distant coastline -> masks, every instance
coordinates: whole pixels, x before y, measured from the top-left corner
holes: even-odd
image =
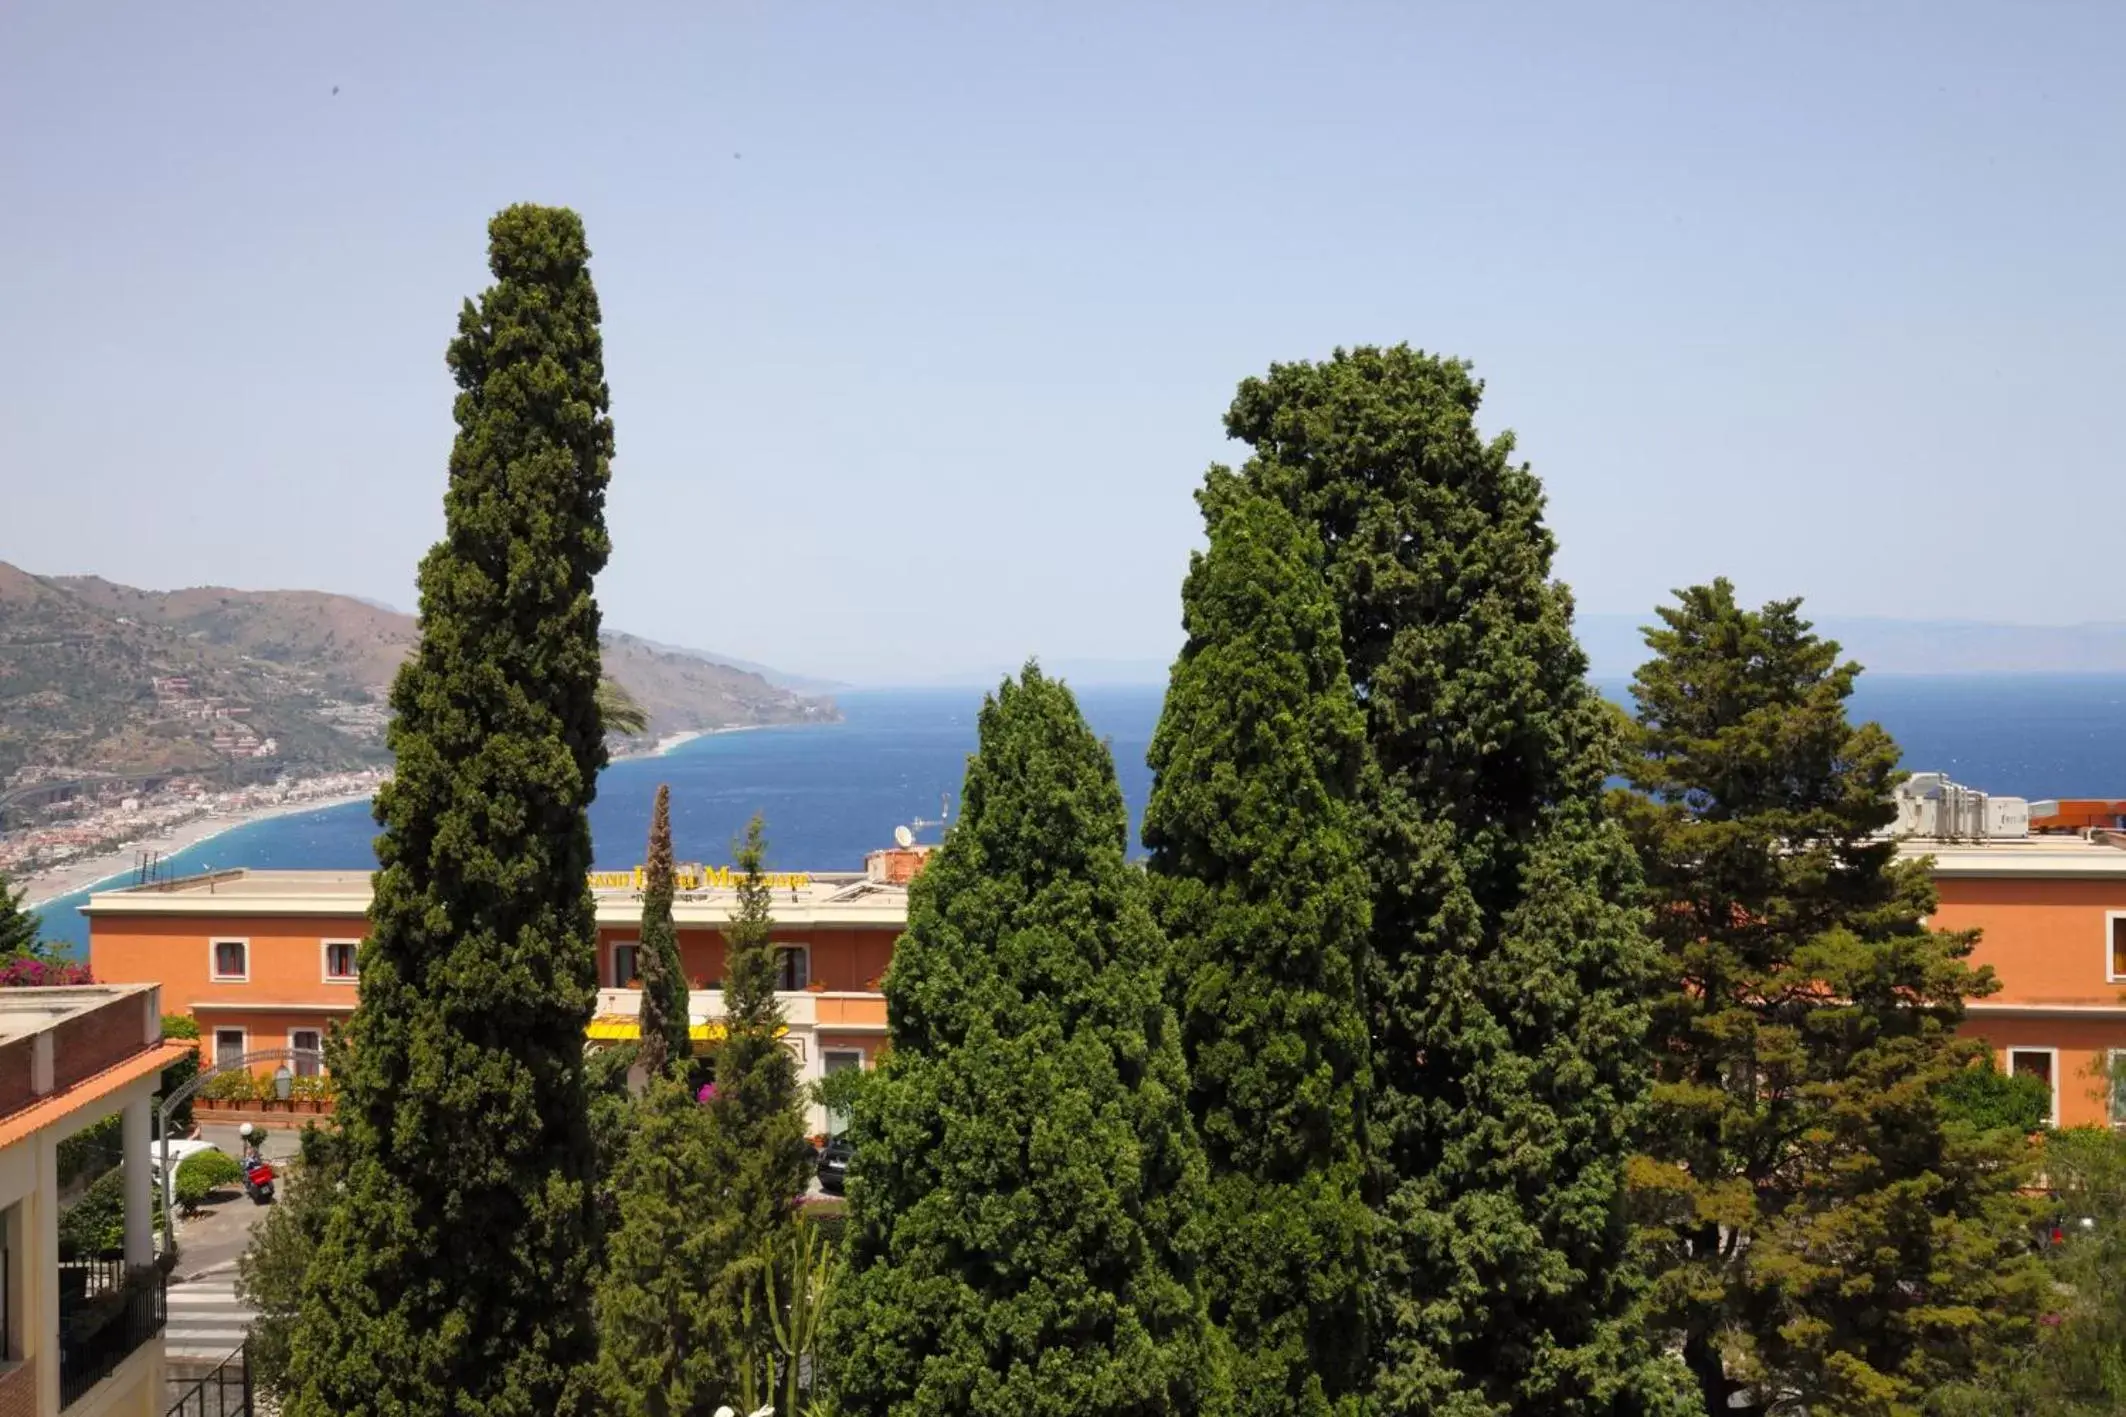
[[[686,730],[663,735],[652,745],[634,751],[613,755],[612,762],[636,761],[665,757],[687,744],[702,738],[751,731],[767,727],[789,727],[795,725],[781,724],[774,725],[742,724],[709,729]]]
[[[125,842],[108,851],[26,876],[22,881],[28,908],[35,909],[98,884],[127,877],[136,864],[139,851],[155,850],[165,857],[202,844],[235,829],[261,821],[341,807],[371,800],[374,794],[365,792],[315,798],[229,813],[209,813],[165,830]]]

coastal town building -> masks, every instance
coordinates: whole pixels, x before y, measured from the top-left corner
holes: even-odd
[[[1930,858],[1940,901],[1932,925],[1981,934],[1972,962],[1991,967],[2001,987],[1971,1006],[1964,1031],[1987,1041],[2003,1071],[2045,1078],[2061,1125],[2126,1124],[2126,1089],[2112,1086],[2113,1071],[2126,1060],[2126,802],[2027,802],[1969,791],[1936,774],[1921,774],[1901,790],[1899,831],[1906,855]],[[355,1003],[370,882],[368,873],[237,870],[98,893],[89,900],[90,964],[97,977],[158,981],[172,1011],[195,1014],[209,1060],[265,1049],[294,1049],[297,1073],[317,1071],[312,1053]],[[931,848],[916,846],[872,852],[864,871],[773,876],[775,932],[789,1045],[806,1079],[875,1063],[887,1032],[881,980],[906,920],[907,888]],[[721,1031],[725,929],[737,900],[729,872],[681,866],[674,909],[698,1049],[712,1049]],[[640,871],[592,875],[598,927],[598,998],[588,1032],[592,1044],[636,1037]],[[836,1120],[815,1111],[814,1131],[830,1131]]]
[[[233,870],[93,894],[83,909],[90,921],[89,964],[97,978],[138,978],[159,981],[170,1010],[195,1015],[209,1063],[269,1049],[294,1050],[290,1065],[299,1077],[319,1070],[315,1054],[330,1027],[350,1016],[357,996],[371,882],[368,872]],[[886,1037],[886,1015],[881,980],[906,920],[907,886],[930,848],[915,846],[873,852],[862,872],[770,873],[787,1046],[808,1081],[845,1068],[872,1066]],[[737,905],[736,880],[728,870],[679,866],[673,911],[690,997],[696,1047],[710,1049],[720,1036],[726,929]],[[593,1044],[637,1037],[641,872],[595,873],[590,879],[597,919],[598,998],[587,1035]],[[815,1109],[813,1130],[827,1132],[833,1120]]]
[[[151,1102],[163,1069],[187,1053],[190,1044],[163,1042],[159,991],[150,984],[0,990],[0,1417],[159,1417],[165,1411],[164,1274],[156,1262],[152,1201]],[[123,1242],[108,1254],[63,1250],[60,1229],[59,1144],[114,1114],[122,1117]]]

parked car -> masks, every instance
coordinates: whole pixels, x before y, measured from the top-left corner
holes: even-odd
[[[844,1195],[849,1166],[854,1154],[853,1144],[844,1136],[838,1136],[830,1139],[821,1151],[817,1171],[821,1189],[830,1194]]]

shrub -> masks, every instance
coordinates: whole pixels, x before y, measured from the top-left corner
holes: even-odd
[[[215,1149],[193,1153],[178,1165],[175,1178],[175,1195],[181,1213],[192,1214],[211,1191],[237,1184],[241,1180],[242,1170],[234,1159]]]
[[[88,966],[76,962],[26,955],[0,961],[0,988],[19,987],[50,987],[84,985],[95,982]]]
[[[244,1069],[211,1077],[201,1090],[199,1095],[219,1101],[252,1102],[261,1100],[264,1095],[265,1081]]]
[[[109,1255],[122,1252],[124,1241],[124,1172],[122,1167],[106,1171],[60,1216],[58,1229],[61,1257]],[[160,1188],[150,1187],[154,1219],[159,1223],[162,1212]]]
[[[200,1071],[199,1053],[195,1051],[164,1069],[161,1075],[158,1092],[164,1099],[193,1080]],[[162,1035],[165,1040],[197,1040],[201,1036],[198,1021],[189,1015],[167,1015],[162,1016]],[[193,1098],[187,1098],[170,1116],[169,1125],[175,1133],[181,1134],[189,1130],[193,1122]]]

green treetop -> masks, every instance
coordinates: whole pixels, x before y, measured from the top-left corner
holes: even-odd
[[[1140,874],[1126,863],[1127,814],[1108,753],[1087,728],[1069,691],[1030,666],[983,705],[958,822],[911,887],[908,924],[885,980],[892,1048],[856,1105],[848,1273],[837,1283],[822,1345],[844,1412],[1142,1417],[1227,1411],[1226,1367],[1195,1276],[1205,1224],[1204,1162],[1186,1113],[1187,1075],[1175,1023],[1162,998],[1165,949]]]
[[[1725,580],[1683,591],[1646,638],[1655,655],[1634,678],[1638,725],[1626,771],[1643,796],[1617,794],[1644,863],[1666,969],[1653,1050],[1660,1072],[1649,1158],[1635,1172],[1663,1264],[1656,1314],[1678,1337],[1709,1417],[1750,1410],[1901,1417],[1937,1386],[1970,1375],[1992,1346],[2028,1341],[2036,1290],[2015,1183],[2024,1175],[2020,1132],[1951,1122],[1982,1044],[1956,1038],[1965,1002],[1995,986],[1965,962],[1975,937],[1927,929],[1935,901],[1928,866],[1887,840],[1899,750],[1876,724],[1850,725],[1844,708],[1860,668],[1812,633],[1792,600],[1745,611]]]
[[[0,959],[40,954],[38,918],[25,907],[25,892],[11,888],[4,876],[0,876]]]
[[[1369,915],[1366,877],[1348,809],[1363,750],[1363,720],[1344,671],[1336,609],[1320,576],[1320,541],[1285,510],[1215,467],[1200,494],[1210,549],[1194,558],[1182,594],[1187,642],[1175,667],[1149,758],[1156,777],[1144,823],[1157,906],[1173,947],[1171,987],[1191,1075],[1191,1110],[1208,1158],[1210,1188],[1204,1278],[1212,1315],[1233,1342],[1236,1411],[1279,1417],[1353,1409],[1368,1380],[1364,1288],[1367,1277],[1361,1141],[1367,1049],[1358,973]]]
[[[379,863],[336,1112],[345,1135],[346,1191],[320,1241],[292,1345],[290,1411],[312,1417],[448,1412],[478,1417],[554,1412],[567,1374],[590,1355],[591,1147],[581,1063],[595,986],[588,809],[607,750],[596,702],[600,669],[595,577],[609,554],[603,512],[613,440],[588,252],[580,219],[566,209],[514,206],[489,225],[493,286],[463,310],[448,359],[459,388],[443,537],[420,566],[420,640],[392,689],[395,778],[377,797]]]
[[[1585,681],[1586,661],[1572,634],[1570,593],[1549,577],[1554,542],[1542,519],[1542,488],[1505,436],[1484,440],[1475,424],[1482,388],[1462,363],[1401,347],[1339,351],[1326,363],[1281,365],[1239,387],[1226,429],[1254,449],[1242,475],[1320,534],[1349,676],[1365,716],[1367,760],[1359,817],[1373,901],[1366,988],[1372,1037],[1371,1186],[1380,1217],[1376,1405],[1383,1414],[1587,1414],[1617,1411],[1657,1372],[1630,1316],[1639,1291],[1620,1197],[1646,1090],[1644,993],[1652,958],[1632,901],[1638,878],[1628,843],[1601,811],[1601,785],[1612,750],[1611,716]]]
[[[669,785],[660,783],[656,793],[648,841],[642,916],[638,947],[641,992],[639,1033],[641,1041],[640,1062],[653,1077],[675,1059],[683,1067],[691,1055],[689,992],[673,920],[674,870],[669,813]]]

